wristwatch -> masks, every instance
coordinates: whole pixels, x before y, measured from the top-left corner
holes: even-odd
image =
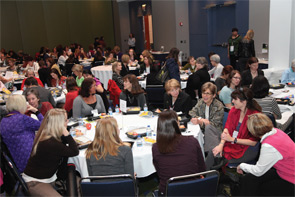
[[[234,144],[238,143],[237,142],[237,138],[234,139]]]

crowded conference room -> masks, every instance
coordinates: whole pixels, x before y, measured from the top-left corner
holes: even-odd
[[[1,12],[0,73],[0,135],[1,145],[0,196],[233,196],[295,196],[295,2],[291,0],[118,0],[74,1],[11,1],[0,1]]]

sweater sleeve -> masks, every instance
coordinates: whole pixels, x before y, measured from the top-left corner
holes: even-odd
[[[146,101],[144,93],[142,93],[137,96],[138,104],[141,108],[143,111],[144,107],[145,103],[146,105]]]
[[[134,177],[134,172],[133,159],[133,155],[130,147],[126,147],[127,149],[127,151],[125,155],[125,162],[124,166],[125,170],[124,169],[125,173],[129,174]]]
[[[81,96],[79,96],[74,99],[73,108],[73,118],[77,118],[81,117],[82,113],[82,100]]]
[[[43,115],[40,113],[38,113],[37,116],[38,120],[36,120],[30,117],[25,115],[24,117],[23,115],[24,121],[25,122],[26,122],[25,126],[28,128],[26,129],[34,132],[38,130],[40,126],[43,119]]]
[[[67,136],[63,136],[61,137],[64,142],[67,142],[65,143],[69,145],[68,146],[63,144],[64,143],[52,143],[52,145],[51,149],[56,151],[55,152],[60,156],[64,157],[70,157],[77,156],[79,153],[79,151],[76,143],[72,137],[73,136],[69,135]]]

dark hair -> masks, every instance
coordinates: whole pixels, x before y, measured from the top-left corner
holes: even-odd
[[[231,81],[235,74],[237,74],[237,73],[241,76],[240,72],[237,70],[232,70],[229,76],[226,81],[227,86],[230,87]],[[237,86],[239,87],[241,83]]]
[[[158,73],[160,71],[161,67],[161,66],[160,62],[154,61],[156,62],[152,64],[150,68],[150,72],[153,73]]]
[[[175,47],[171,48],[168,57],[167,55],[167,59],[172,58],[177,62],[178,62],[179,49]]]
[[[237,32],[238,32],[238,28],[234,27],[233,29],[232,27],[232,32],[236,31]]]
[[[76,80],[73,76],[69,76],[66,80],[66,88],[68,92],[72,90],[74,90],[78,89],[78,86]]]
[[[252,90],[254,94],[254,98],[264,98],[264,97],[268,96],[269,91],[270,87],[268,80],[263,76],[261,75],[259,75],[253,79],[252,82],[251,90]]]
[[[131,94],[136,95],[143,93],[144,93],[144,92],[140,85],[139,84],[137,77],[133,74],[128,74],[124,76],[123,81],[124,81],[128,80],[132,85],[132,87]],[[124,90],[125,94],[127,90]]]
[[[24,60],[27,62],[32,61],[33,61],[33,57],[29,56],[25,56]]]
[[[37,85],[38,87],[38,82],[34,77],[30,77],[26,79],[24,85],[29,86],[33,85]]]
[[[53,68],[54,69],[51,69],[50,73],[53,73],[57,75],[60,80],[61,78],[61,76],[57,69]]]
[[[38,62],[40,67],[41,68],[47,67],[46,62],[45,64],[44,60],[41,60]]]
[[[258,63],[258,59],[255,57],[250,57],[247,61],[246,65],[246,69],[247,69],[251,68],[249,66],[254,63]]]
[[[55,64],[55,60],[51,57],[49,57],[45,60],[48,61],[50,63],[50,67],[51,67]]]
[[[255,110],[261,112],[262,110],[261,106],[253,99],[253,94],[252,90],[246,87],[238,89],[233,92],[232,92],[231,96],[233,99],[237,99],[238,98],[242,101],[247,101],[246,108],[253,110]]]
[[[30,88],[29,90],[28,88],[28,92],[27,90],[25,96],[27,101],[27,97],[31,94],[34,94],[37,98],[38,99],[39,99],[38,103],[40,104],[41,103],[40,98],[40,96],[38,90],[34,88]]]
[[[95,82],[94,79],[90,78],[85,78],[87,79],[84,79],[81,85],[81,90],[80,88],[79,95],[81,95],[83,97],[89,97],[90,95],[89,91],[90,92],[91,85]]]
[[[169,111],[163,111],[163,112],[159,114],[157,126],[157,146],[160,153],[169,153],[174,151],[177,144],[181,135],[181,133],[178,126],[178,117],[175,111],[171,110],[167,110]]]
[[[230,65],[227,65],[226,67],[225,65],[222,71],[222,75],[225,75],[230,74],[233,69],[234,68]]]
[[[84,69],[83,72],[83,74],[87,74],[93,76],[94,77],[91,71],[92,70],[86,69]]]

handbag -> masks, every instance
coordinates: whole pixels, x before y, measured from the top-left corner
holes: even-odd
[[[169,74],[169,72],[166,66],[166,61],[164,65],[158,73],[157,72],[156,79],[162,83],[166,83],[164,82],[170,79]]]

